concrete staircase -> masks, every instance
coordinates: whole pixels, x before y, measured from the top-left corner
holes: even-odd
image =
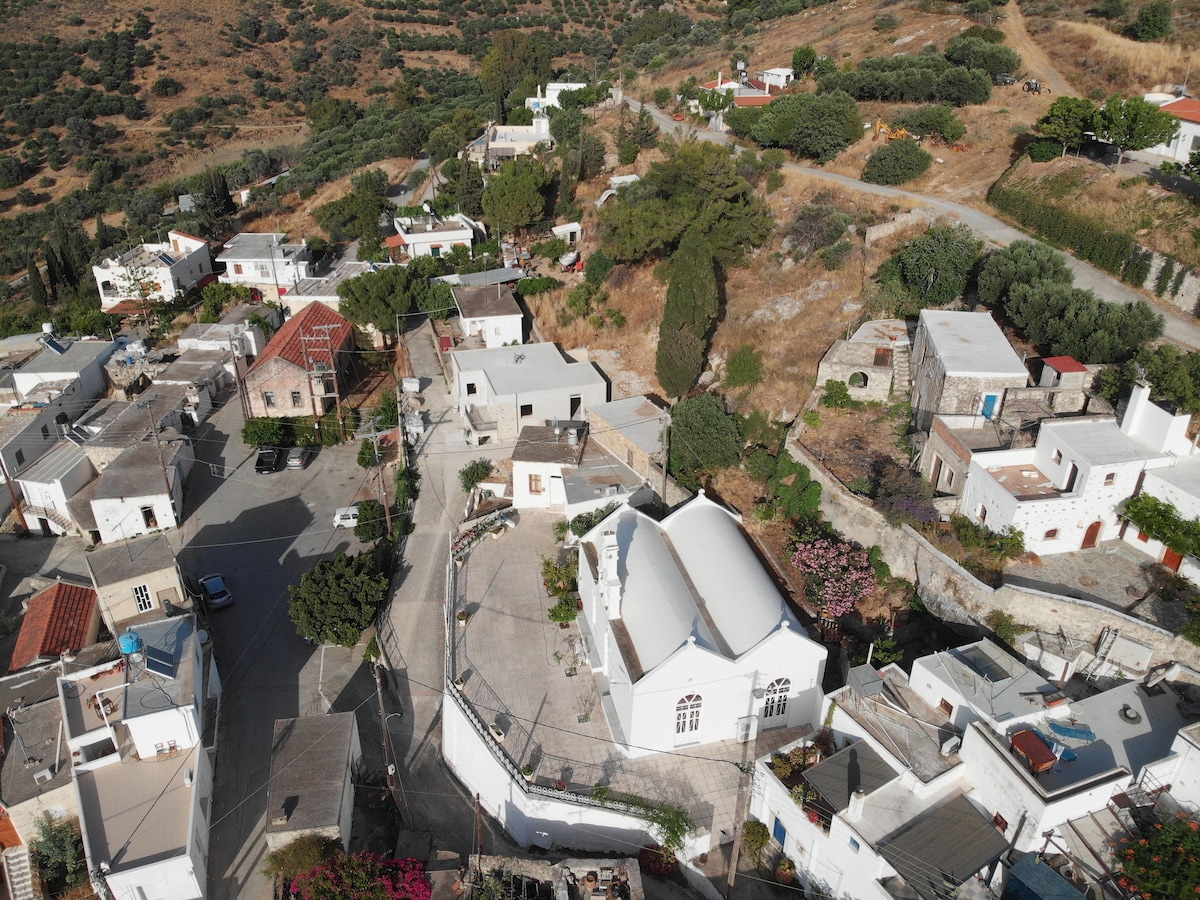
[[[907,346],[897,346],[893,354],[893,377],[892,394],[894,399],[909,399],[911,392],[910,351]]]
[[[22,845],[5,849],[3,853],[3,865],[5,877],[12,900],[40,900],[41,892],[34,888],[32,866],[27,846]]]

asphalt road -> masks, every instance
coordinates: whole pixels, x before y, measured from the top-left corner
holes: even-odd
[[[274,719],[342,710],[347,694],[373,699],[373,689],[360,690],[367,671],[361,664],[363,650],[308,646],[297,636],[287,614],[288,587],[319,559],[338,550],[353,552],[361,548],[351,531],[332,528],[333,509],[372,495],[356,462],[357,444],[322,449],[306,470],[256,475],[254,451],[240,442],[241,412],[236,397],[215,413],[196,435],[197,464],[186,486],[184,526],[173,537],[182,571],[194,578],[214,571],[225,575],[235,604],[208,617],[223,691],[209,848],[209,897],[216,899],[265,900],[271,896],[271,884],[259,874],[266,851],[264,829]],[[352,680],[361,687],[357,692],[344,690]],[[362,732],[364,746],[371,732]]]
[[[836,184],[850,190],[890,198],[899,198],[932,208],[942,215],[965,224],[992,246],[1004,247],[1016,240],[1031,239],[1029,235],[973,207],[888,186],[869,184],[853,178],[796,163],[784,163],[784,169]],[[1194,318],[1181,315],[1157,303],[1153,299],[1095,267],[1068,254],[1058,251],[1075,274],[1075,286],[1093,291],[1106,302],[1128,304],[1143,300],[1150,303],[1165,317],[1164,339],[1190,349],[1200,349],[1200,327]],[[732,142],[730,135],[676,122],[653,106],[646,105],[662,132],[682,139],[692,134],[696,139],[727,145]],[[636,114],[643,104],[628,97],[627,102]]]

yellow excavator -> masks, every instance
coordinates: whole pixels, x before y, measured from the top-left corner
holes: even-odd
[[[875,132],[872,140],[877,141],[882,134],[887,141],[909,139],[914,139],[914,136],[909,133],[905,127],[892,128],[880,118],[875,122]]]

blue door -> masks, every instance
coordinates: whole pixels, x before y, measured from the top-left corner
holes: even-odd
[[[783,824],[778,817],[775,817],[772,831],[772,835],[775,840],[781,847],[785,844],[787,833]]]
[[[996,405],[998,400],[998,395],[992,394],[984,395],[982,409],[982,416],[989,420],[994,417]]]

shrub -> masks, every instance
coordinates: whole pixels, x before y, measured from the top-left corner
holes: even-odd
[[[170,77],[164,76],[157,79],[151,86],[150,90],[155,96],[162,97],[172,97],[177,95],[183,91],[185,86],[177,80]]]
[[[727,361],[724,383],[727,388],[734,388],[746,386],[754,386],[760,383],[762,379],[762,357],[751,344],[744,344],[731,353]]]
[[[883,33],[889,33],[899,27],[900,21],[895,15],[887,14],[883,14],[875,17],[874,24],[874,30]]]
[[[464,492],[470,492],[492,472],[492,462],[483,458],[467,463],[458,473],[461,487]]]
[[[358,503],[358,521],[354,529],[354,533],[357,539],[364,543],[373,543],[386,535],[387,531],[387,526],[385,510],[380,502],[375,500],[367,500]]]
[[[912,133],[924,136],[935,134],[948,142],[958,141],[965,133],[965,126],[955,113],[953,107],[943,104],[937,104],[913,108],[895,117],[896,124],[905,127]]]
[[[849,613],[878,587],[878,580],[867,553],[833,534],[798,543],[791,559],[791,565],[806,577],[808,598],[818,605],[823,616],[835,618]]]
[[[582,537],[589,531],[615,511],[618,504],[613,502],[590,512],[581,513],[570,520],[569,531],[577,537]]]
[[[899,185],[918,177],[926,172],[932,163],[932,156],[917,145],[915,141],[905,140],[894,140],[872,154],[862,172],[861,179],[866,182],[887,185]]]
[[[553,290],[559,286],[558,280],[550,276],[537,276],[521,279],[517,282],[516,290],[522,297],[527,297]]]
[[[821,398],[821,405],[832,408],[855,408],[858,404],[851,396],[846,383],[838,380],[828,379],[823,386],[823,394]]]
[[[567,242],[560,238],[553,238],[532,245],[530,249],[531,254],[535,256],[539,256],[552,261],[556,260],[567,252],[568,248]]]
[[[279,878],[289,881],[301,872],[309,871],[331,860],[340,848],[338,841],[315,834],[308,834],[297,838],[279,849],[267,854],[262,874],[270,879]]]
[[[618,165],[629,165],[636,161],[640,150],[637,144],[630,142],[621,144],[618,148]]]
[[[874,493],[876,506],[891,525],[911,524],[928,524],[938,520],[939,515],[932,502],[934,489],[918,472],[901,467],[891,460],[887,460],[878,468]]]
[[[242,430],[242,442],[251,447],[274,446],[281,446],[284,438],[284,425],[279,419],[271,418],[248,419],[244,424]]]
[[[1062,150],[1061,146],[1058,142],[1049,140],[1037,140],[1030,144],[1028,150],[1028,154],[1031,160],[1036,163],[1043,163],[1052,161],[1059,158],[1062,154]]]
[[[1006,644],[1011,646],[1017,637],[1022,633],[1028,630],[1027,626],[1019,624],[1011,614],[997,609],[992,609],[984,621],[994,633],[999,640]]]
[[[615,265],[614,261],[600,249],[590,255],[585,264],[585,281],[595,287],[600,287],[604,282]]]

